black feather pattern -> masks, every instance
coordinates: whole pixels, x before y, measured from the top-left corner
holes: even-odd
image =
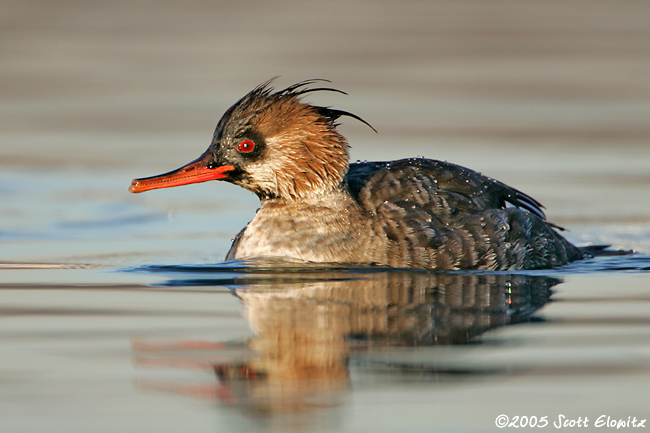
[[[546,221],[541,204],[524,193],[472,170],[450,163],[422,158],[414,158],[390,162],[366,162],[351,164],[346,179],[347,190],[361,207],[385,223],[385,234],[392,243],[392,250],[389,255],[394,263],[409,263],[415,267],[435,267],[439,269],[485,269],[498,270],[528,268],[545,268],[558,266],[583,257],[583,253],[554,231],[554,226]]]

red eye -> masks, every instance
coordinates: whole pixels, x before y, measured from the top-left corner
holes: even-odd
[[[246,153],[251,152],[255,147],[255,143],[251,140],[243,140],[237,145],[237,149],[239,152]]]

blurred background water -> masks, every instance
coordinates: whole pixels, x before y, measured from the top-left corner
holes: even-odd
[[[0,4],[0,328],[0,430],[9,432],[72,431],[361,431],[490,431],[498,415],[590,417],[592,426],[599,415],[650,417],[648,385],[650,365],[650,282],[648,278],[650,233],[650,5],[644,1],[384,1],[318,2],[132,1],[100,2],[3,0]],[[385,280],[368,270],[316,270],[258,275],[237,264],[220,265],[233,237],[258,208],[256,198],[232,185],[216,182],[134,195],[126,191],[131,179],[161,173],[188,162],[206,150],[219,115],[254,86],[278,74],[278,87],[309,78],[326,78],[350,95],[316,94],[309,101],[350,111],[370,122],[380,134],[348,119],[340,128],[350,141],[352,160],[375,160],[422,156],[462,164],[521,189],[544,203],[550,220],[569,229],[565,236],[577,244],[604,243],[638,252],[634,256],[600,259],[560,270],[523,276],[525,281],[441,281],[389,272]],[[269,352],[303,347],[347,362],[327,365],[332,377],[270,378]],[[508,296],[514,284],[529,294],[540,279],[553,279],[551,303],[522,304]],[[270,339],[258,312],[267,308],[294,321],[274,324]],[[459,322],[466,338],[452,341],[431,337]],[[294,331],[352,322],[331,335]],[[442,294],[461,290],[453,309]],[[429,331],[430,340],[414,339],[414,330]],[[340,280],[367,281],[339,288]],[[497,304],[486,303],[481,293],[491,293]]]

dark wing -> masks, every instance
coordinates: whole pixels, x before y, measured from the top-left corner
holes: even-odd
[[[384,202],[396,203],[408,201],[414,205],[439,208],[442,213],[448,212],[452,215],[481,212],[491,209],[502,209],[513,207],[528,211],[545,220],[544,208],[538,201],[518,190],[467,168],[450,163],[422,158],[414,158],[390,162],[366,162],[351,164],[346,178],[350,194],[365,207],[372,209]]]
[[[371,162],[352,164],[346,178],[348,190],[365,211],[373,215],[374,233],[385,236],[388,244],[387,263],[391,265],[444,269],[483,269],[494,270],[543,268],[557,266],[583,256],[580,252],[555,232],[552,225],[546,222],[541,204],[529,196],[500,182],[463,167],[440,161],[419,158],[388,162]]]

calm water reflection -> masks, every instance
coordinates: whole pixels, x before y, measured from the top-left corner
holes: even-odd
[[[213,369],[216,375],[214,385],[196,385],[149,380],[144,387],[219,399],[224,404],[242,409],[249,416],[266,418],[309,409],[344,406],[346,393],[351,388],[350,367],[370,374],[411,375],[433,376],[463,374],[486,374],[485,367],[456,365],[448,359],[437,365],[435,356],[413,352],[398,360],[375,361],[364,358],[366,354],[432,346],[477,344],[486,330],[531,320],[531,315],[550,300],[552,289],[562,280],[545,276],[482,273],[444,274],[421,271],[400,271],[348,269],[329,270],[316,268],[275,270],[259,267],[233,278],[227,275],[233,269],[202,267],[154,267],[147,270],[200,274],[201,278],[171,279],[165,284],[171,286],[228,286],[243,303],[254,336],[238,347],[239,355],[225,362],[213,362],[234,346],[202,342],[180,342],[162,345],[138,342],[135,355],[139,364]]]
[[[650,2],[532,2],[439,1],[433,2],[313,2],[132,2],[33,1],[2,4],[2,66],[0,181],[0,433],[140,432],[364,432],[494,432],[499,414],[514,416],[650,418],[650,145]],[[351,159],[390,160],[419,155],[461,164],[517,187],[545,204],[550,220],[571,230],[565,233],[575,244],[605,244],[641,252],[637,255],[596,260],[535,276],[451,275],[356,269],[286,271],[273,266],[252,271],[240,265],[141,268],[139,273],[122,271],[143,265],[218,263],[259,202],[235,186],[213,182],[136,197],[125,189],[133,177],[177,166],[204,151],[218,115],[255,84],[279,74],[279,86],[310,78],[327,78],[351,96],[321,94],[310,102],[348,110],[368,120],[381,134],[347,121],[340,127],[351,143]]]

